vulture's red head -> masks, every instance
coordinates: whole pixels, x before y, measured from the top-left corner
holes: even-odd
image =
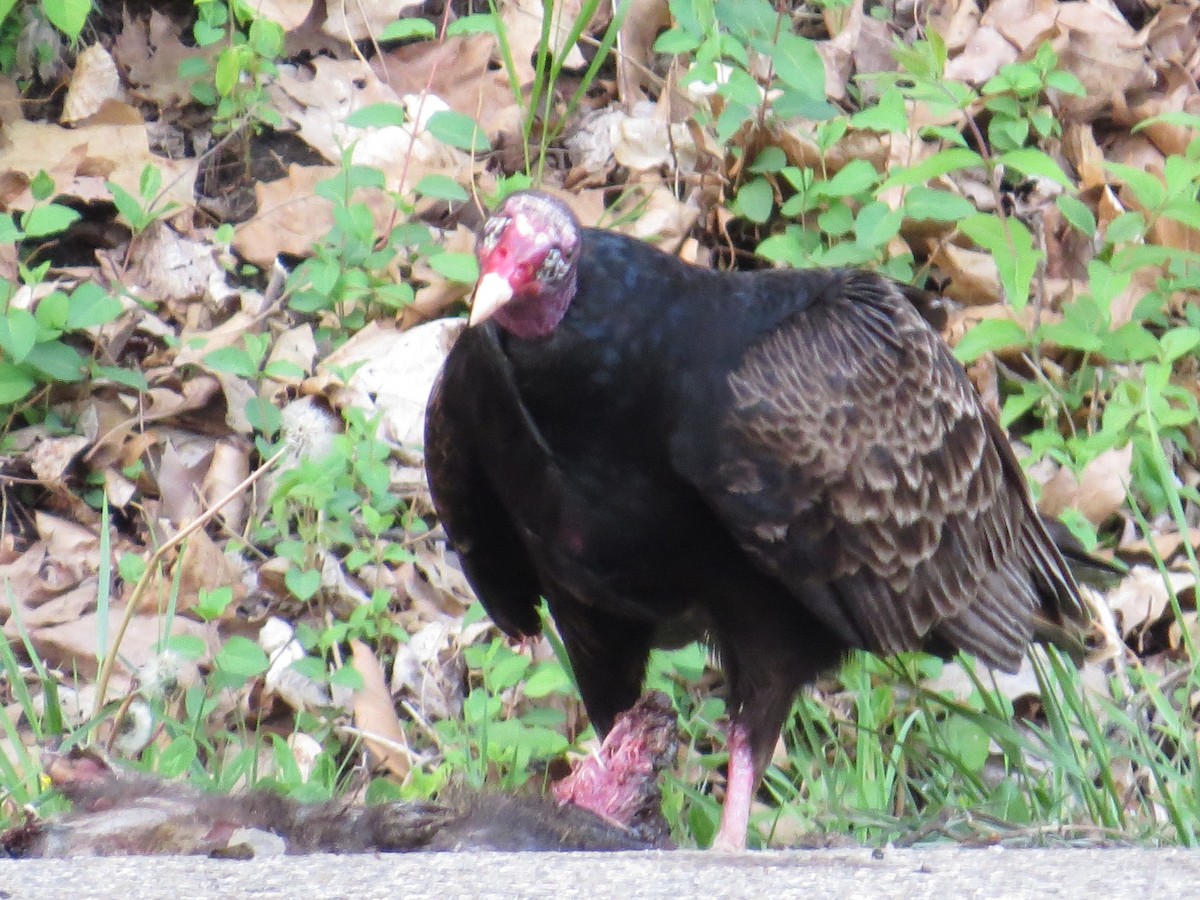
[[[532,192],[521,192],[509,196],[485,223],[477,248],[480,276],[471,306],[469,325],[475,325],[494,317],[501,328],[520,338],[540,338],[552,333],[565,314],[576,289],[576,267],[580,249],[581,233],[578,221],[566,205],[548,195]]]

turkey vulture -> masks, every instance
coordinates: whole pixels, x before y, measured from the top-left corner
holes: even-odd
[[[714,648],[729,681],[728,785],[716,847],[743,848],[752,798],[798,690],[856,647],[887,654],[924,648],[944,655],[966,649],[991,666],[1014,671],[1034,634],[1063,634],[1086,616],[1075,580],[1030,502],[1020,465],[949,349],[913,302],[919,294],[871,272],[847,270],[721,272],[695,267],[624,235],[581,227],[566,205],[543,193],[512,194],[485,223],[477,250],[481,270],[467,328],[449,354],[429,402],[426,426],[427,471],[437,513],[477,595],[499,628],[517,637],[539,632],[538,599],[544,596],[568,653],[586,709],[600,735],[639,697],[649,650],[703,638]]]

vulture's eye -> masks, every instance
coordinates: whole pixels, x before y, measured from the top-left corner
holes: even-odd
[[[498,216],[494,216],[485,223],[483,234],[483,245],[485,249],[490,250],[495,247],[501,234],[509,224],[510,220],[508,217]]]
[[[567,273],[569,269],[569,264],[561,251],[557,248],[551,248],[547,253],[537,274],[538,280],[555,281],[562,279]]]

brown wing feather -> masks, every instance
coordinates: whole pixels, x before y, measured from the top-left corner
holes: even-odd
[[[1014,669],[1033,633],[1034,612],[1077,615],[1078,591],[1068,570],[1029,505],[1024,480],[1001,431],[987,417],[969,381],[943,341],[890,281],[869,274],[846,272],[840,289],[793,317],[751,347],[729,379],[732,400],[718,430],[720,469],[705,483],[711,500],[747,551],[850,643],[887,653],[915,649],[930,640],[978,653],[988,663]]]

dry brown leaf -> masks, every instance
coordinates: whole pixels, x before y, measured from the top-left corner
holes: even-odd
[[[1104,155],[1097,143],[1090,123],[1072,122],[1066,125],[1064,133],[1063,147],[1066,158],[1072,165],[1079,176],[1081,192],[1107,184],[1107,178],[1104,166]]]
[[[98,595],[98,583],[95,577],[86,579],[78,585],[57,596],[35,605],[29,603],[27,599],[14,594],[19,606],[4,626],[4,635],[9,640],[19,640],[24,629],[25,634],[43,628],[74,621],[83,615],[95,609]]]
[[[1038,506],[1043,515],[1053,518],[1059,516],[1065,509],[1075,508],[1093,525],[1098,526],[1119,510],[1125,503],[1128,485],[1131,479],[1132,443],[1120,448],[1105,451],[1086,464],[1078,480],[1069,468],[1061,467],[1043,484]]]
[[[256,0],[255,14],[278,25],[285,31],[292,31],[306,22],[314,5],[313,0]],[[378,3],[367,4],[361,2],[352,4],[335,4],[341,8],[349,7],[360,9],[366,6],[377,7]]]
[[[971,36],[965,48],[961,54],[948,62],[945,68],[945,78],[980,86],[999,72],[1004,65],[1015,62],[1019,57],[1018,50],[1000,31],[989,25],[978,28]]]
[[[0,150],[0,173],[15,172],[31,178],[44,170],[54,179],[57,194],[87,200],[111,201],[111,195],[104,182],[113,181],[137,197],[142,172],[146,165],[153,165],[162,172],[164,186],[160,202],[174,202],[184,208],[192,205],[197,162],[193,160],[173,160],[151,153],[148,134],[145,125],[121,125],[91,124],[72,129],[41,123],[18,121],[6,125],[6,143]],[[34,200],[26,190],[9,200],[10,206],[23,210],[30,208]]]
[[[988,4],[980,20],[981,26],[994,27],[1021,52],[1034,48],[1055,32],[1055,21],[1061,5],[1055,0],[997,0]]]
[[[941,273],[948,281],[943,289],[947,296],[968,306],[984,306],[1000,302],[1004,296],[995,260],[989,252],[965,249],[951,244],[940,245],[931,260]]]
[[[234,605],[246,595],[246,590],[242,582],[242,574],[245,564],[226,554],[201,528],[189,536],[178,562],[181,572],[178,582],[177,604],[180,612],[191,610],[199,600],[199,594],[225,587],[233,588]],[[148,613],[157,608],[171,588],[171,583],[165,580],[161,585],[162,596],[150,599],[144,604],[144,611]]]
[[[356,2],[334,2],[326,5],[327,15],[321,29],[327,34],[348,43],[377,38],[385,27],[398,19],[421,14],[424,4],[419,0],[356,0]],[[272,0],[277,4],[281,0]]]
[[[235,250],[249,261],[263,268],[270,267],[281,254],[303,257],[309,254],[313,245],[328,233],[333,226],[333,208],[328,200],[315,196],[316,184],[337,175],[340,170],[332,167],[309,167],[293,165],[289,167],[287,177],[271,182],[259,182],[255,184],[258,212],[252,219],[237,228],[233,245]],[[353,196],[353,201],[365,203],[371,211],[377,232],[383,233],[395,212],[395,204],[385,192],[373,189],[359,189]]]
[[[102,45],[94,44],[79,53],[63,105],[60,121],[66,124],[75,124],[96,114],[108,100],[121,100],[123,94],[120,78],[115,62]]]
[[[861,20],[859,36],[851,49],[855,71],[859,76],[898,70],[898,66],[894,52],[894,34],[889,23],[866,14]],[[868,97],[876,96],[878,89],[875,84],[864,79],[860,84]]]
[[[215,439],[184,432],[164,440],[161,452],[161,460],[157,473],[157,482],[161,500],[160,515],[179,529],[203,513],[201,492],[203,481],[211,462]]]
[[[536,75],[532,60],[541,43],[545,4],[540,0],[503,0],[500,4],[500,19],[506,34],[518,83],[525,86],[532,83]],[[568,68],[581,68],[586,62],[578,47],[573,45],[564,57],[562,50],[571,28],[581,15],[582,0],[562,0],[552,5],[551,40],[550,52],[563,60],[563,65]]]
[[[349,147],[353,163],[380,169],[388,190],[406,190],[430,170],[453,177],[467,177],[473,167],[469,155],[434,138],[426,129],[431,116],[450,108],[439,96],[423,93],[399,95],[364,64],[356,59],[341,61],[321,57],[313,61],[310,69],[284,65],[272,95],[276,107],[284,118],[298,126],[300,137],[332,163],[339,163]],[[379,102],[403,106],[406,118],[403,125],[357,128],[346,124],[347,115]]]
[[[634,116],[615,111],[599,121],[608,128],[607,143],[615,160],[635,172],[657,169],[664,166],[670,171],[694,172],[697,160],[697,149],[689,129],[685,124],[669,123],[654,113],[654,107],[645,104],[636,109]],[[597,139],[593,153],[597,154],[606,141]]]
[[[139,236],[134,264],[124,283],[146,300],[153,302],[187,302],[202,299],[211,304],[223,303],[234,293],[226,282],[226,273],[217,260],[219,249],[210,239],[200,240],[184,237],[163,222],[155,222]]]
[[[35,542],[29,548],[14,559],[0,565],[0,614],[10,615],[12,610],[8,600],[12,599],[28,606],[35,606],[57,595],[61,589],[56,585],[47,583],[43,578],[43,569],[47,556],[47,545],[42,542]]]
[[[250,470],[250,456],[248,444],[244,441],[218,440],[213,447],[212,459],[201,483],[201,494],[207,509],[227,495],[248,477]],[[244,529],[248,515],[248,497],[243,493],[232,497],[222,508],[218,518],[231,533],[238,534]]]
[[[522,116],[521,107],[513,96],[504,67],[491,69],[491,61],[497,50],[495,36],[488,34],[459,37],[451,37],[441,42],[428,41],[413,43],[386,54],[375,68],[398,95],[417,94],[427,90],[447,103],[450,108],[477,121],[485,134],[494,141],[502,133],[518,133]]]
[[[352,406],[366,410],[371,417],[380,416],[378,436],[394,447],[414,451],[423,445],[425,407],[429,392],[447,354],[462,327],[461,320],[443,319],[429,322],[403,332],[374,321],[362,329],[318,366],[318,379],[332,378],[337,370],[354,372],[344,388],[331,393],[336,406]]]
[[[619,52],[617,56],[617,88],[619,97],[627,109],[632,109],[637,102],[646,98],[641,89],[652,84],[653,45],[658,35],[670,22],[670,14],[667,0],[632,0],[619,32]]]
[[[305,374],[312,372],[317,353],[317,347],[312,326],[305,323],[286,330],[275,339],[265,367],[265,371],[272,372],[272,367],[282,364],[293,366]],[[294,385],[303,379],[304,375],[296,376],[281,374],[276,371],[270,377],[275,382],[285,384]]]
[[[48,437],[38,441],[27,455],[33,474],[43,484],[53,486],[62,484],[65,472],[72,464],[75,458],[89,443],[88,439],[80,434],[64,437]]]
[[[406,694],[425,715],[433,720],[452,719],[461,716],[463,696],[461,687],[464,683],[464,663],[456,638],[457,629],[445,620],[438,619],[428,623],[412,634],[408,642],[397,647],[390,683],[392,695]]]
[[[945,43],[948,51],[953,57],[961,52],[971,37],[978,28],[981,14],[976,0],[934,0],[924,9],[925,25],[940,36]]]
[[[181,42],[178,29],[170,17],[158,11],[152,11],[148,22],[127,12],[123,14],[123,29],[117,37],[113,48],[116,60],[126,72],[131,93],[165,110],[179,108],[191,100],[191,88],[189,82],[179,77],[180,64],[199,59],[213,61],[221,50],[219,43],[206,48],[188,47]]]
[[[49,555],[49,562],[53,565],[79,573],[73,584],[78,582],[84,575],[93,572],[99,547],[99,537],[95,532],[74,522],[39,511],[34,514],[38,535],[46,544]]]
[[[1170,583],[1169,589],[1162,574],[1156,569],[1146,566],[1135,566],[1118,585],[1106,593],[1105,600],[1116,617],[1121,636],[1127,637],[1134,632],[1152,626],[1160,620],[1169,609],[1171,592],[1177,594],[1196,586],[1196,577],[1188,573],[1172,572],[1166,573]]]
[[[97,637],[100,632],[97,614],[92,612],[71,621],[35,631],[30,636],[34,649],[47,666],[74,673],[85,679],[94,679],[99,671],[96,659]],[[123,639],[115,665],[118,671],[130,674],[155,656],[156,649],[163,636],[164,622],[161,615],[133,615]],[[218,645],[215,628],[177,617],[166,632],[171,635],[185,634],[202,639],[210,653]],[[123,606],[115,605],[108,612],[109,632],[107,653],[114,651],[114,627],[124,613]]]
[[[383,669],[372,650],[359,639],[350,641],[352,653],[352,665],[362,678],[363,686],[354,693],[353,707],[355,724],[363,732],[363,740],[375,761],[401,780],[406,778],[411,767],[411,755],[408,751],[407,737],[396,715],[391,695]]]
[[[1123,559],[1133,556],[1157,557],[1169,562],[1176,554],[1180,553],[1185,543],[1183,535],[1176,531],[1154,534],[1149,538],[1140,538],[1136,540],[1122,541],[1118,549]],[[1187,541],[1194,549],[1200,549],[1200,528],[1191,528],[1188,532]]]
[[[1055,25],[1059,36],[1052,42],[1059,54],[1059,67],[1074,74],[1084,86],[1087,96],[1058,95],[1057,102],[1060,113],[1070,119],[1092,121],[1113,107],[1123,96],[1152,87],[1157,77],[1147,63],[1144,36],[1139,36],[1116,10],[1106,10],[1094,3],[1060,3],[1055,12]],[[1022,50],[1033,51],[1033,47],[1023,45]]]
[[[698,220],[700,212],[696,205],[678,199],[672,190],[660,183],[651,190],[648,197],[638,198],[634,195],[629,195],[629,202],[637,204],[639,214],[621,227],[622,231],[637,239],[651,243],[672,254]]]

